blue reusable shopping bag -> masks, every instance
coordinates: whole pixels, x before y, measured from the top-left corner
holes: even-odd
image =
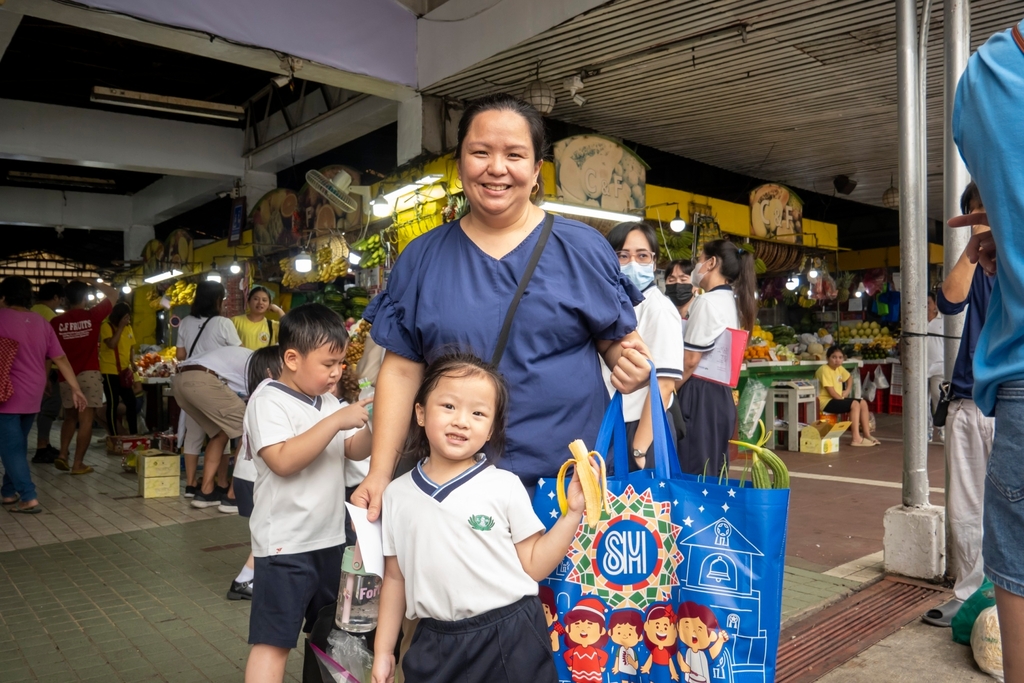
[[[611,401],[594,450],[604,455],[615,473],[608,480],[608,508],[595,529],[583,521],[565,559],[541,585],[540,591],[560,681],[575,683],[661,682],[704,683],[773,682],[780,626],[789,490],[753,489],[751,484],[682,474],[658,390],[651,393],[654,428],[654,469],[628,473],[628,447],[620,394]],[[534,501],[535,511],[550,529],[560,515],[554,479],[539,480]]]

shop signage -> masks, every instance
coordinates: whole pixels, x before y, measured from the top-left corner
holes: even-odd
[[[580,135],[563,139],[555,144],[554,151],[557,184],[556,193],[559,199],[567,203],[621,212],[634,211],[646,206],[646,164],[632,151],[613,139],[597,135]]]
[[[230,220],[228,235],[228,246],[237,246],[241,241],[242,233],[247,221],[246,214],[246,196],[241,196],[233,199],[231,207]]]
[[[750,194],[751,222],[751,236],[760,237],[785,242],[795,243],[802,242],[802,218],[802,202],[796,194],[784,186],[776,184],[766,184],[753,189]]]

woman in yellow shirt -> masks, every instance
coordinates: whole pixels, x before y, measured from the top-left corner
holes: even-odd
[[[819,399],[822,413],[836,414],[850,413],[852,426],[853,447],[871,447],[881,443],[870,434],[870,416],[868,404],[864,399],[849,398],[852,390],[851,374],[841,365],[845,360],[845,356],[840,346],[831,346],[827,352],[827,364],[820,367],[815,375],[820,387]]]
[[[266,319],[266,312],[270,310],[280,316],[285,313],[281,308],[271,303],[271,292],[265,287],[257,285],[250,290],[247,300],[247,314],[235,316],[231,319],[241,340],[243,347],[254,351],[278,343],[278,321]]]
[[[124,368],[134,369],[132,361],[132,351],[135,341],[130,315],[131,309],[127,303],[121,302],[114,306],[108,318],[100,326],[99,362],[106,402],[106,415],[108,434],[118,435],[117,411],[119,400],[125,403],[129,434],[137,434],[138,430],[135,394],[132,387],[121,387],[119,375]]]

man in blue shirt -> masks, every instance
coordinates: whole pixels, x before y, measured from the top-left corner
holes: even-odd
[[[996,275],[985,324],[975,349],[973,398],[982,412],[996,417],[996,430],[985,484],[983,553],[986,574],[995,586],[1001,633],[1005,681],[1009,683],[1024,683],[1024,456],[1021,445],[1024,441],[1024,228],[1024,144],[1020,141],[1024,125],[1024,37],[1021,24],[993,36],[970,58],[957,90],[952,126],[954,138],[967,167],[980,190],[987,214],[986,222],[992,232],[974,235],[968,245],[968,257]]]
[[[994,279],[970,260],[965,249],[936,294],[937,309],[944,315],[954,315],[968,309],[951,383],[953,400],[949,404],[946,435],[948,446],[949,484],[946,495],[946,506],[952,538],[950,549],[952,563],[955,567],[954,598],[941,607],[928,611],[923,618],[926,623],[947,627],[965,600],[981,586],[984,576],[982,553],[982,522],[985,475],[993,441],[994,419],[986,416],[979,410],[973,399],[973,362],[978,339],[984,324]],[[973,214],[985,211],[977,187],[973,181],[964,192],[960,202],[963,214]],[[987,225],[973,225],[973,234],[990,230]]]

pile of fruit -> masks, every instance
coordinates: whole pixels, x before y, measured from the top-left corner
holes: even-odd
[[[183,280],[179,280],[168,287],[164,294],[169,300],[172,307],[183,305],[191,305],[194,301],[197,284],[196,282],[190,282]]]
[[[745,349],[744,356],[744,360],[749,361],[754,361],[765,360],[763,361],[773,360],[771,357],[771,347],[766,343],[758,343],[760,344],[750,345]]]
[[[839,341],[844,344],[865,345],[876,344],[883,349],[890,350],[896,346],[896,340],[891,336],[889,328],[880,326],[878,322],[860,322],[853,325],[843,325],[839,327],[838,334]]]
[[[175,372],[176,362],[173,355],[169,356],[165,355],[166,350],[159,353],[150,352],[137,359],[136,364],[140,375],[147,377],[170,377]],[[173,349],[176,347],[168,347]]]

